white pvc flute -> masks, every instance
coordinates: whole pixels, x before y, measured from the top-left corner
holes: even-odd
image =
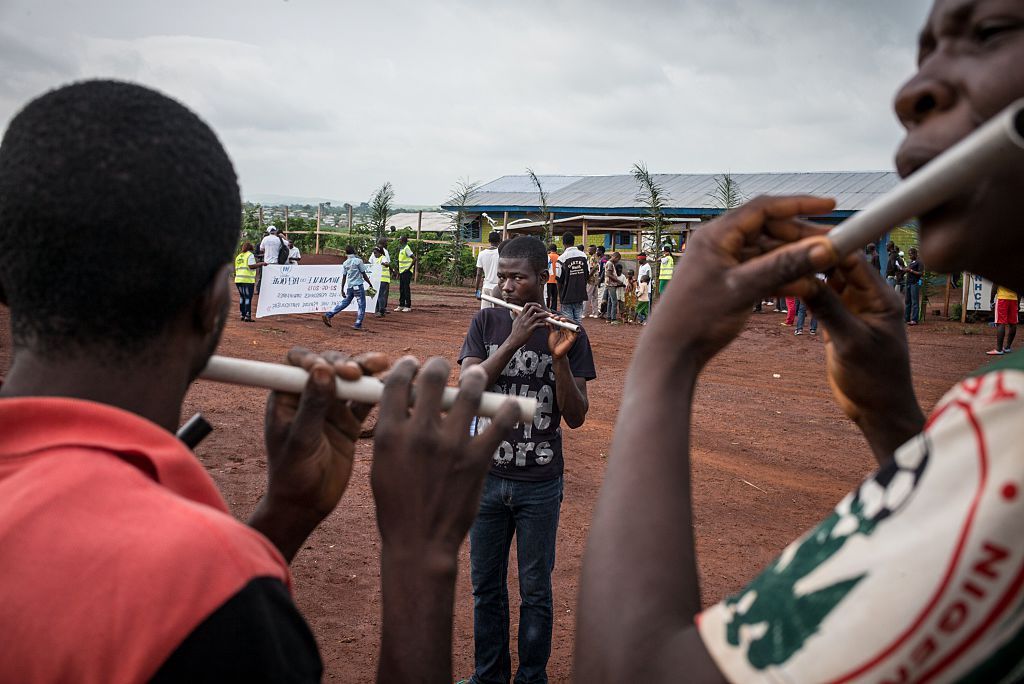
[[[1024,98],[1012,104],[966,137],[916,171],[890,191],[828,233],[828,238],[839,256],[851,253],[874,241],[902,222],[932,210],[973,186],[1004,163],[1014,160],[1024,160]]]
[[[213,355],[200,375],[201,379],[300,394],[308,381],[308,373],[300,367]],[[365,376],[355,381],[336,379],[337,398],[371,404],[380,403],[385,383],[376,378]],[[511,396],[499,393],[484,392],[476,415],[493,418],[508,399],[512,399],[518,404],[520,419],[524,422],[533,421],[537,406],[537,400],[531,397]],[[446,387],[442,396],[442,407],[445,411],[451,408],[458,394],[458,388]]]
[[[523,307],[489,295],[482,294],[478,297],[483,300],[519,313],[523,312]],[[573,332],[578,332],[580,328],[578,325],[568,322],[558,320],[554,318],[549,318],[548,322],[553,325],[564,328]]]

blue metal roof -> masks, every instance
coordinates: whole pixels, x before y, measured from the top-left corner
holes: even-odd
[[[743,197],[750,198],[764,194],[808,194],[835,197],[837,204],[832,216],[843,217],[863,208],[873,200],[893,188],[899,180],[896,172],[843,172],[839,173],[786,173],[730,174]],[[556,213],[586,213],[609,214],[644,213],[645,209],[638,197],[638,184],[631,174],[610,176],[539,176],[546,193],[549,210]],[[654,174],[654,180],[661,185],[665,195],[666,215],[706,215],[719,213],[713,194],[719,174]],[[505,176],[481,186],[473,195],[465,209],[475,212],[536,212],[541,210],[538,194],[530,176]]]

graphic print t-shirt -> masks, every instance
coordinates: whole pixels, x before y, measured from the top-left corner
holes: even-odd
[[[587,301],[587,292],[588,266],[586,255],[574,246],[566,249],[559,257],[560,268],[559,281],[559,296],[562,304],[573,304]]]
[[[492,474],[508,479],[530,481],[542,481],[559,477],[563,471],[561,414],[557,404],[552,360],[547,341],[548,331],[546,327],[535,331],[528,342],[514,354],[490,391],[511,395],[537,397],[538,407],[532,423],[518,424],[500,444],[494,455]],[[471,322],[458,362],[468,357],[489,358],[511,334],[513,320],[510,312],[504,308],[481,309]],[[572,376],[589,380],[596,378],[592,351],[585,331],[581,329],[567,356]],[[477,429],[482,430],[487,419],[479,418]]]
[[[697,619],[702,641],[728,680],[736,682],[1014,682],[1024,680],[1024,437],[1020,418],[1024,413],[1024,352],[986,367],[984,374],[962,381],[939,402],[922,433],[897,450],[894,460],[845,497],[823,522],[792,544],[743,591],[704,611]]]

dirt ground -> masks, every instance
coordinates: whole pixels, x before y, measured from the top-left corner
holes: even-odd
[[[823,374],[823,347],[819,337],[795,338],[778,313],[755,314],[740,338],[716,359],[700,380],[696,402],[693,459],[697,537],[704,601],[710,604],[737,590],[790,541],[824,515],[873,465],[864,440],[832,403]],[[365,440],[358,445],[354,477],[338,508],[313,534],[293,564],[295,597],[318,639],[323,654],[326,681],[371,681],[375,672],[380,623],[379,544],[368,480],[372,444]],[[599,375],[589,386],[591,406],[585,426],[565,434],[565,491],[554,580],[555,625],[549,673],[552,682],[567,682],[571,667],[577,581],[593,507],[601,483],[625,374],[640,327],[610,326],[588,319],[587,324]],[[367,319],[365,332],[356,332],[343,325],[328,329],[313,315],[266,318],[249,325],[230,317],[218,353],[267,361],[281,361],[290,345],[349,351],[380,350],[395,358],[405,354],[443,356],[454,363],[477,303],[466,290],[414,287],[413,312]],[[220,487],[233,512],[242,519],[251,511],[266,485],[261,434],[265,391],[198,381],[187,396],[182,420],[200,410],[216,429],[197,449],[197,455]],[[985,361],[983,352],[992,346],[991,328],[944,323],[930,322],[910,330],[915,383],[921,403],[929,409],[958,378]],[[468,547],[463,547],[455,608],[454,671],[458,678],[472,672],[472,599],[468,573]],[[10,365],[10,342],[7,310],[0,308],[0,373]],[[514,653],[518,599],[513,597],[512,637]]]

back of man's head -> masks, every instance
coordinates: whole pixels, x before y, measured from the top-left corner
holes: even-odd
[[[562,237],[562,241],[564,246],[568,247],[574,245],[575,239],[574,235],[570,232],[565,232]]]
[[[355,254],[355,248],[351,245],[347,245],[345,248],[345,253],[351,255]]]
[[[491,231],[488,236],[488,240],[489,244],[493,246],[497,246],[501,241],[501,234],[497,231]]]
[[[185,106],[159,93],[136,85],[110,81],[88,81],[63,87],[31,101],[13,118],[0,145],[0,244],[18,245],[19,255],[0,268],[0,287],[10,308],[14,344],[44,356],[70,355],[101,350],[107,359],[124,359],[152,344],[171,320],[204,292],[232,255],[240,233],[241,203],[234,167],[212,130]]]

